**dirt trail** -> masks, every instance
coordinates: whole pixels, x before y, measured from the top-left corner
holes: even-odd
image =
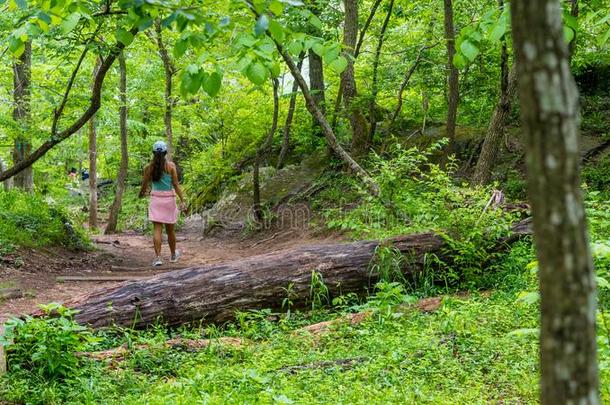
[[[91,252],[75,253],[60,249],[31,250],[26,249],[19,252],[24,264],[17,268],[0,266],[0,288],[17,287],[25,293],[22,298],[0,301],[0,324],[11,316],[28,313],[36,309],[38,304],[63,301],[78,295],[100,288],[107,288],[120,282],[97,282],[73,281],[57,282],[56,277],[60,275],[97,275],[105,273],[109,274],[113,265],[123,268],[140,268],[149,266],[153,255],[152,236],[129,232],[107,236],[97,236],[93,238],[96,249]],[[178,248],[183,254],[179,265],[186,267],[228,261],[296,246],[336,241],[336,237],[332,236],[321,237],[313,235],[308,229],[296,229],[265,232],[248,237],[236,233],[204,238],[199,230],[192,228],[178,233]],[[162,254],[165,266],[150,269],[146,274],[154,275],[159,272],[168,271],[169,249],[164,239]],[[121,274],[129,273],[125,269]],[[142,274],[141,270],[133,274]]]

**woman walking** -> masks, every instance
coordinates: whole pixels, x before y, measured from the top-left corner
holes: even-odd
[[[164,141],[156,141],[153,146],[153,160],[144,168],[143,181],[139,196],[144,197],[147,193],[152,182],[151,197],[149,207],[149,219],[154,225],[154,234],[153,238],[155,254],[152,266],[162,266],[161,251],[163,225],[165,225],[171,254],[170,263],[178,262],[181,253],[176,249],[175,225],[177,221],[179,212],[176,202],[176,194],[180,199],[180,210],[185,211],[184,197],[180,187],[175,164],[166,160],[167,146]]]

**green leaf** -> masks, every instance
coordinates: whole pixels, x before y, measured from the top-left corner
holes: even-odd
[[[9,49],[13,56],[17,58],[21,56],[25,50],[25,44],[18,38],[14,37],[10,37],[9,44]]]
[[[567,26],[564,26],[563,29],[564,34],[564,38],[567,44],[571,43],[575,36],[575,31],[571,28]]]
[[[458,53],[457,52],[454,56],[453,61],[454,66],[459,69],[463,69],[468,65],[468,61],[466,59],[462,54]]]
[[[133,42],[134,36],[131,32],[128,31],[123,28],[119,28],[116,32],[115,35],[116,39],[123,44],[123,45],[128,46]]]
[[[521,292],[518,296],[516,302],[520,302],[524,303],[528,305],[531,305],[538,302],[540,298],[540,295],[538,291],[535,291],[531,292]]]
[[[315,15],[312,13],[309,18],[309,23],[313,26],[319,30],[321,30],[323,27],[322,21]]]
[[[506,33],[508,28],[504,20],[499,20],[493,27],[490,32],[489,37],[490,41],[495,42],[499,41]]]
[[[600,47],[606,44],[610,38],[610,29],[609,29],[604,33],[605,34],[598,37],[597,42]]]
[[[277,0],[273,0],[270,4],[269,6],[269,10],[276,16],[278,16],[282,14],[284,10],[284,6],[281,2]]]
[[[72,31],[76,26],[80,20],[81,16],[82,15],[78,12],[74,12],[66,17],[61,25],[61,29],[64,34],[66,34]]]
[[[303,45],[301,41],[293,41],[295,42],[291,42],[288,46],[288,49],[291,54],[295,56],[298,56],[303,50]]]
[[[269,25],[269,30],[272,37],[273,38],[277,41],[281,43],[284,41],[285,36],[283,27],[276,21],[272,20]]]
[[[461,43],[460,48],[461,51],[467,59],[471,61],[471,62],[475,60],[479,53],[479,51],[478,47],[468,40],[465,40]]]
[[[538,336],[540,332],[538,328],[524,328],[520,329],[514,330],[508,333],[508,336],[517,336],[521,337],[532,336]]]
[[[173,53],[174,57],[178,58],[182,57],[185,53],[188,47],[188,41],[189,41],[188,37],[180,39],[176,42],[174,48]]]
[[[346,58],[342,56],[339,56],[330,63],[329,66],[335,73],[340,74],[347,68],[348,64],[348,62]]]
[[[14,3],[22,10],[28,9],[27,8],[27,1],[25,0],[14,0]]]
[[[276,78],[280,76],[281,70],[280,64],[276,62],[276,63],[271,64],[269,67],[270,72],[272,77]]]
[[[267,15],[265,14],[261,14],[256,23],[254,29],[255,35],[259,36],[265,32],[266,32],[269,27],[270,21]]]
[[[214,72],[210,74],[202,85],[203,90],[210,96],[213,97],[217,95],[220,90],[222,81],[222,74],[218,72]]]
[[[312,49],[314,52],[316,54],[321,57],[324,55],[325,49],[324,45],[318,42],[312,45]]]
[[[262,85],[267,79],[269,75],[269,71],[264,65],[259,62],[255,62],[250,64],[246,71],[246,75],[251,82],[257,85]]]

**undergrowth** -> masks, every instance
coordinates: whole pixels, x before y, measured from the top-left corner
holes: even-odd
[[[60,206],[46,200],[39,196],[16,191],[0,191],[0,255],[8,253],[18,247],[62,246],[73,250],[86,249],[89,245],[88,240],[82,229],[75,225],[69,212]]]

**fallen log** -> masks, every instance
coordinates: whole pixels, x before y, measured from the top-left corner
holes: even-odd
[[[424,270],[427,261],[431,255],[441,256],[445,245],[442,237],[433,233],[423,233],[404,236],[382,242],[373,241],[307,246],[260,255],[225,263],[207,265],[164,273],[145,279],[123,283],[107,289],[99,290],[75,298],[63,304],[80,312],[75,315],[75,321],[98,328],[115,325],[142,327],[161,321],[169,325],[173,325],[202,320],[206,323],[221,323],[233,319],[236,311],[267,308],[280,309],[288,288],[293,307],[303,307],[310,304],[313,274],[315,272],[327,288],[330,297],[352,292],[361,292],[375,284],[378,278],[371,265],[379,246],[391,246],[401,252],[406,258],[403,270],[407,276],[413,276]],[[522,236],[530,233],[530,228],[519,223],[514,227]]]
[[[77,322],[95,327],[116,325],[143,327],[161,320],[170,326],[203,319],[208,323],[220,323],[233,319],[235,311],[261,308],[280,308],[282,301],[286,296],[286,289],[291,285],[291,300],[296,307],[302,307],[309,303],[312,272],[318,272],[332,297],[352,291],[362,291],[376,281],[376,274],[372,274],[369,266],[380,241],[362,241],[351,243],[307,246],[255,256],[231,262],[201,266],[160,274],[147,279],[125,283],[78,297],[64,304],[80,312],[74,316]],[[404,236],[385,243],[399,250],[409,258],[404,272],[414,274],[424,269],[427,254],[440,254],[443,243],[441,236],[431,233]]]

